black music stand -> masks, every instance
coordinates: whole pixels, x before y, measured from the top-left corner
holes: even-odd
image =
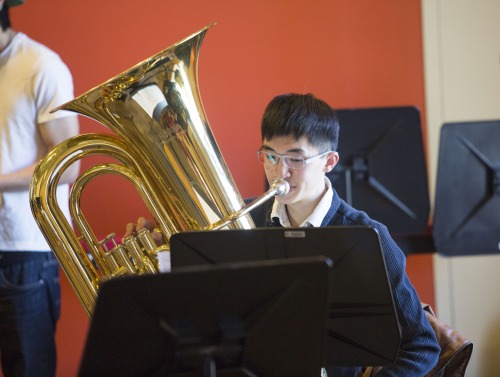
[[[333,186],[341,197],[356,208],[365,211],[373,218],[385,224],[395,239],[427,233],[430,208],[426,164],[419,111],[413,107],[391,107],[389,108],[343,109],[337,111],[340,125],[339,153],[340,159],[338,164],[328,176],[332,182]],[[408,253],[410,245],[406,244],[404,251]]]
[[[325,339],[329,278],[332,262],[324,257],[313,257],[294,260],[264,261],[234,264],[230,266],[202,266],[180,269],[170,273],[114,279],[101,285],[78,376],[118,376],[122,377],[153,376],[251,376],[255,377],[290,376],[305,376],[318,377],[322,366]]]
[[[500,251],[500,121],[480,121],[476,122],[448,123],[443,125],[441,132],[438,165],[433,232],[434,239],[438,253],[448,256],[461,255],[496,254]]]
[[[257,260],[291,258],[318,255],[326,256],[332,260],[334,265],[331,276],[325,366],[364,366],[386,365],[392,363],[396,358],[401,339],[399,324],[388,279],[377,230],[363,226],[341,226],[318,228],[264,228],[249,230],[231,230],[204,232],[187,232],[175,234],[171,238],[171,261],[173,270],[183,266],[225,263]]]

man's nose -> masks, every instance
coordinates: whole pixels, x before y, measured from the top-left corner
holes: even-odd
[[[285,178],[290,176],[290,169],[286,164],[283,158],[280,158],[278,163],[276,166],[276,174],[281,178]]]

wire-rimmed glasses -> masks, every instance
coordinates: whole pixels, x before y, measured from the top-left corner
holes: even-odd
[[[274,152],[263,150],[259,150],[257,153],[258,160],[262,163],[266,165],[277,165],[282,158],[284,163],[288,168],[295,169],[300,169],[304,167],[315,160],[320,158],[325,155],[332,152],[331,151],[327,151],[311,157],[307,158],[302,157],[298,156],[292,156],[282,155]]]

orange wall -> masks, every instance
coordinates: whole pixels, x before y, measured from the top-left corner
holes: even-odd
[[[228,0],[169,2],[162,0],[93,0],[82,2],[63,0],[40,1],[28,0],[26,4],[11,11],[14,28],[25,32],[58,52],[73,72],[77,96],[214,21],[219,23],[207,33],[201,49],[199,67],[199,85],[205,109],[216,139],[243,196],[253,196],[262,192],[264,177],[254,152],[260,147],[259,124],[264,105],[275,95],[284,92],[313,92],[336,108],[382,106],[415,105],[420,108],[425,120],[420,0],[356,0],[262,0],[258,1]],[[83,211],[98,237],[113,232],[121,234],[126,223],[146,212],[133,190],[116,178],[105,177],[90,185],[84,194]],[[59,376],[75,375],[88,322],[65,279],[63,280],[63,312],[58,330]],[[433,303],[431,256],[427,255],[409,257],[408,270],[423,300]],[[82,132],[102,132],[104,127],[90,120],[81,118]]]

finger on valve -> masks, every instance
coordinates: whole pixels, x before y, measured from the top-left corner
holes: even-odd
[[[137,232],[138,231],[145,228],[151,231],[154,229],[154,226],[150,221],[143,217],[140,217],[137,221],[137,223],[128,223],[126,226],[125,232],[123,236],[122,237],[122,241],[127,237],[131,236],[135,236]]]
[[[124,234],[122,240],[129,236],[134,236],[142,229],[146,229],[150,231],[154,241],[159,246],[165,243],[164,237],[161,232],[155,230],[155,225],[149,220],[144,217],[140,217],[137,221],[137,223],[129,223],[126,225],[126,229]]]

